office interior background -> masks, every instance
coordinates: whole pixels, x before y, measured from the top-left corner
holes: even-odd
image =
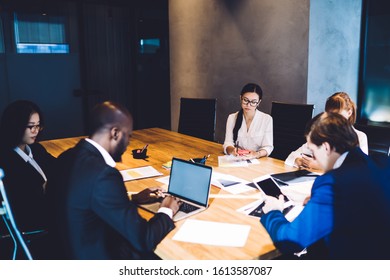
[[[37,103],[44,112],[46,127],[43,137],[49,139],[85,135],[87,114],[95,103],[109,99],[122,103],[133,113],[136,129],[159,127],[177,131],[181,97],[206,98],[217,98],[216,141],[223,143],[227,115],[240,109],[239,94],[244,83],[255,82],[262,86],[264,93],[259,109],[270,114],[272,101],[315,104],[314,115],[324,110],[325,99],[336,91],[346,91],[358,105],[358,127],[368,134],[371,152],[387,152],[390,142],[390,58],[389,54],[390,38],[390,4],[385,0],[302,0],[296,1],[282,0],[87,0],[0,0],[0,112],[9,103],[18,99],[28,99]]]

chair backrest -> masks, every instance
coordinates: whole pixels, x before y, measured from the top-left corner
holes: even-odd
[[[314,108],[314,105],[310,104],[297,104],[276,102],[274,100],[272,103],[271,115],[273,119],[273,133],[274,149],[270,156],[274,158],[285,160],[290,153],[298,148],[307,141],[304,136],[305,127],[309,120],[311,120]]]
[[[180,112],[179,121],[178,132],[181,133],[212,141],[215,141],[216,112],[216,99],[186,98],[180,98]]]
[[[2,217],[4,222],[5,223],[10,235],[13,240],[15,248],[14,253],[12,259],[15,259],[17,251],[18,245],[21,246],[24,253],[28,259],[32,260],[32,257],[29,248],[28,248],[24,239],[16,224],[14,219],[12,210],[8,200],[2,179],[4,175],[3,171],[4,170],[0,169],[0,191],[1,197],[3,201],[2,202],[3,207],[0,206],[0,216],[2,215],[5,217]]]
[[[390,128],[385,126],[380,126],[361,123],[355,123],[354,126],[357,130],[364,132],[367,136],[368,140],[368,145],[369,155],[379,155],[384,154],[390,156]]]

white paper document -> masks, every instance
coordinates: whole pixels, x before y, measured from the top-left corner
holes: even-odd
[[[166,176],[162,177],[155,179],[157,181],[164,184],[164,185],[168,186],[169,182],[169,177],[171,176]]]
[[[259,192],[255,192],[257,193],[249,194],[242,194],[244,195],[236,194],[218,194],[220,193],[215,194],[211,194],[210,193],[209,198],[213,198],[230,199],[261,199],[263,198],[263,194]]]
[[[224,190],[232,194],[237,194],[249,191],[254,189],[246,184],[250,184],[250,182],[240,178],[231,175],[215,172],[213,172],[212,175],[211,184]]]
[[[225,155],[223,156],[218,156],[218,166],[221,167],[245,167],[251,164],[258,164],[261,162],[257,159],[252,159],[248,157],[242,156]]]
[[[163,175],[163,174],[159,172],[154,168],[151,166],[146,166],[144,167],[143,167],[128,169],[120,171],[124,181],[127,181],[139,179],[146,178]]]
[[[290,185],[281,187],[281,192],[285,195],[291,200],[292,200],[296,203],[298,203],[302,204],[305,199],[306,198],[311,195],[311,191],[314,181],[306,181],[308,182],[303,182],[291,184]]]
[[[254,201],[238,209],[237,210],[237,211],[246,215],[248,215],[258,219],[260,214],[258,210],[256,214],[255,210],[264,202],[264,198],[256,201]],[[291,222],[297,217],[304,208],[305,207],[301,204],[290,201],[285,204],[285,207],[291,206],[295,206],[291,208],[291,209],[285,216],[286,219]]]
[[[250,230],[250,225],[244,225],[224,223],[205,221],[191,219],[187,219],[181,227],[174,236],[173,240],[185,242],[219,246],[241,247],[245,246]]]

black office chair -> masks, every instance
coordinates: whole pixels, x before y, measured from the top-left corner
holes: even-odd
[[[273,119],[273,137],[274,149],[271,154],[270,157],[276,158],[284,161],[290,153],[298,148],[307,141],[304,136],[305,127],[309,120],[311,120],[314,108],[314,105],[310,104],[292,104],[273,101],[272,104],[271,115]]]
[[[184,98],[180,98],[180,111],[178,131],[180,133],[201,138],[206,140],[215,141],[216,110],[216,99]]]

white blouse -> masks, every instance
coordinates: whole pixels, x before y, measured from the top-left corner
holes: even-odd
[[[237,139],[240,148],[254,151],[258,151],[262,149],[266,151],[268,156],[270,155],[273,149],[273,121],[271,116],[256,109],[255,115],[248,130],[246,123],[244,117],[243,119],[241,127],[238,132]],[[233,141],[233,131],[235,124],[238,112],[229,115],[227,120],[226,127],[225,140],[223,146],[225,155],[226,153],[226,148],[229,146],[235,146],[235,143]]]
[[[19,147],[15,147],[14,150],[24,161],[32,165],[36,170],[42,177],[45,181],[46,182],[47,182],[47,178],[45,174],[37,162],[34,160],[33,155],[31,149],[27,144],[26,147],[27,154],[20,149]]]

